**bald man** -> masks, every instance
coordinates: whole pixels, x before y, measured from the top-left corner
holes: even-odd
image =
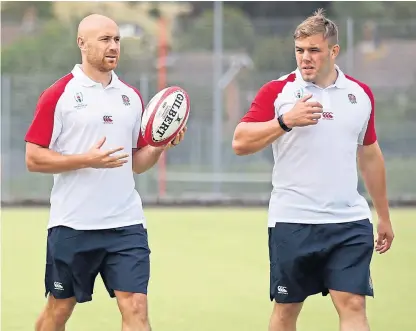
[[[61,78],[43,92],[39,98],[32,123],[26,134],[26,163],[29,171],[54,175],[48,228],[45,279],[45,291],[48,298],[46,306],[36,322],[36,331],[63,331],[76,303],[91,302],[95,279],[100,273],[110,297],[116,297],[122,320],[122,331],[151,331],[148,320],[147,307],[147,291],[150,269],[149,249],[146,224],[140,195],[135,189],[134,173],[141,174],[156,164],[162,152],[181,142],[184,136],[185,129],[168,145],[156,148],[146,144],[140,133],[141,119],[144,105],[138,90],[120,80],[114,72],[120,57],[120,38],[118,26],[113,20],[101,15],[91,15],[82,20],[79,26],[77,42],[82,54],[82,63],[76,65],[69,74]]]

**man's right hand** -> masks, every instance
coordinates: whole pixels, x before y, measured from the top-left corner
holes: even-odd
[[[315,101],[307,102],[312,96],[312,94],[309,94],[300,99],[295,105],[292,110],[289,111],[283,115],[283,120],[286,125],[290,128],[297,127],[302,127],[312,125],[316,125],[321,117],[321,113],[323,112],[323,106],[319,102]]]
[[[106,141],[105,137],[99,140],[96,145],[89,150],[86,154],[88,166],[92,168],[115,168],[120,167],[124,164],[128,162],[127,158],[129,157],[129,154],[125,154],[111,155],[117,152],[121,151],[125,148],[121,147],[117,148],[106,151],[100,149]]]

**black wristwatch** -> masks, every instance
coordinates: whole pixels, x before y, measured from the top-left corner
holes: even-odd
[[[283,120],[283,115],[279,115],[277,119],[281,128],[286,132],[289,132],[293,129],[288,127],[287,127]]]

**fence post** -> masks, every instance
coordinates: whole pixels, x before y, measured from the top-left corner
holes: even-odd
[[[149,83],[149,77],[145,74],[141,74],[139,80],[139,88],[143,101],[143,108],[145,108],[147,104],[150,100]],[[137,176],[139,179],[139,192],[142,199],[146,199],[144,197],[148,196],[149,194],[148,189],[149,185],[149,180],[151,180],[151,172],[150,172]]]
[[[10,129],[11,121],[11,77],[8,75],[2,75],[1,80],[1,151],[1,195],[1,201],[9,201],[11,198],[10,182],[12,165],[11,164],[12,160],[11,149],[11,133]]]
[[[346,70],[349,75],[354,75],[353,71],[354,65],[354,20],[350,17],[348,17],[347,20],[347,66]]]
[[[221,172],[222,164],[222,135],[223,131],[222,124],[223,119],[222,98],[222,90],[219,83],[222,73],[223,49],[222,41],[223,25],[223,6],[222,1],[216,1],[214,4],[214,19],[213,26],[214,24],[213,42],[214,48],[213,67],[214,71],[213,80],[213,91],[214,109],[213,116],[212,137],[213,141],[212,148],[212,153],[213,171],[216,175]],[[222,184],[215,180],[213,184],[214,193],[220,193]]]
[[[144,104],[143,106],[145,107],[150,100],[149,91],[149,79],[147,75],[145,74],[141,74],[140,77],[139,87],[141,96],[142,96]]]

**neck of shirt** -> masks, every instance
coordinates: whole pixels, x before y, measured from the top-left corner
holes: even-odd
[[[111,82],[112,78],[112,76],[111,72],[101,72],[88,65],[84,63],[81,65],[81,69],[87,77],[96,82],[101,84],[104,88],[108,86]]]
[[[327,87],[335,84],[338,78],[339,74],[338,70],[335,68],[334,67],[330,74],[325,80],[323,83],[319,83],[315,82],[312,83],[319,87],[324,89],[327,88]]]

